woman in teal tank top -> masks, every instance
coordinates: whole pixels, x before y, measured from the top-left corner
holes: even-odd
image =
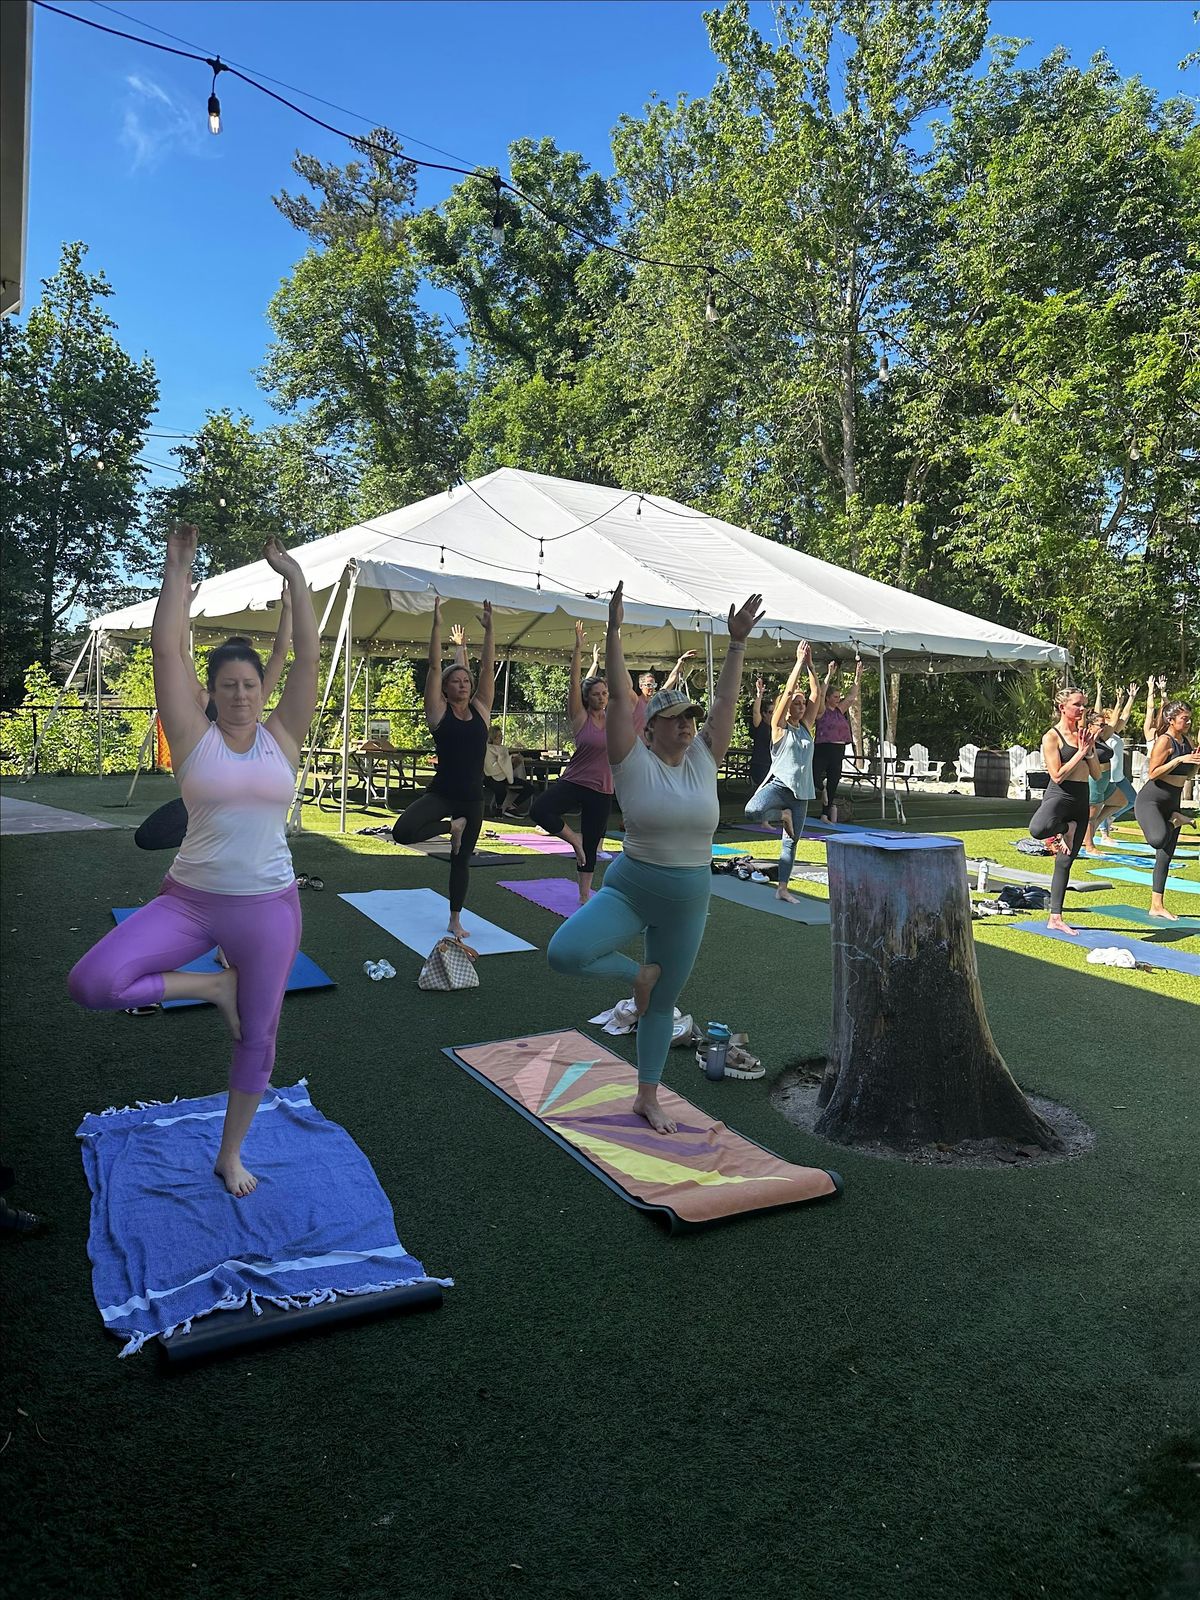
[[[815,723],[823,711],[825,690],[813,670],[811,646],[804,640],[798,644],[795,665],[774,707],[772,718],[772,764],[767,776],[744,809],[747,820],[780,822],[782,830],[776,897],[789,902],[796,901],[788,887],[795,856],[795,844],[803,830],[809,801],[815,798],[812,771]],[[802,670],[807,672],[809,687],[807,693],[798,686]]]

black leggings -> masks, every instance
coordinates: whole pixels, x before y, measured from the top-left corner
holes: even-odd
[[[451,818],[465,817],[466,823],[458,851],[450,859],[449,896],[451,913],[457,914],[463,909],[469,878],[469,864],[482,827],[483,817],[483,800],[456,801],[431,789],[426,789],[397,819],[391,832],[396,844],[410,844],[424,841],[447,832]]]
[[[833,807],[841,778],[845,748],[845,743],[821,742],[814,745],[812,767],[812,775],[816,798],[821,800],[821,815],[828,815]]]
[[[1061,916],[1071,869],[1083,844],[1090,815],[1089,792],[1087,782],[1071,782],[1061,785],[1050,781],[1042,803],[1031,819],[1028,828],[1030,835],[1038,840],[1065,834],[1073,821],[1076,825],[1070,854],[1056,854],[1051,889],[1050,914]]]
[[[585,861],[577,870],[582,874],[594,874],[598,849],[603,839],[608,823],[612,800],[611,795],[559,778],[535,798],[530,807],[530,819],[552,836],[561,836],[564,826],[564,812],[578,810]]]
[[[522,804],[532,792],[532,785],[515,779],[511,784],[504,779],[499,780],[484,776],[484,784],[493,799],[495,812],[500,813],[509,802],[508,798],[510,789],[515,791],[511,803],[517,805]]]
[[[1160,896],[1164,893],[1170,866],[1180,835],[1180,828],[1170,824],[1171,815],[1180,813],[1182,802],[1182,789],[1159,779],[1146,781],[1138,793],[1134,808],[1135,817],[1142,829],[1146,842],[1156,851],[1152,877],[1152,892]]]

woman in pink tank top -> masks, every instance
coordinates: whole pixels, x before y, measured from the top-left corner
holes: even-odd
[[[582,622],[577,621],[568,702],[576,750],[560,777],[535,798],[530,808],[530,819],[549,834],[566,839],[576,855],[580,905],[591,896],[598,849],[605,835],[614,788],[606,748],[606,722],[609,693],[606,682],[594,673],[581,683],[581,659],[585,636]],[[563,813],[578,810],[581,830],[577,832],[566,823]]]
[[[172,528],[152,632],[155,696],[188,813],[188,832],[156,898],[110,932],[74,966],[67,982],[72,998],[89,1009],[131,1009],[183,998],[210,1002],[218,1009],[234,1039],[227,1109],[213,1169],[235,1199],[251,1194],[258,1181],[242,1162],[242,1146],[272,1072],[283,995],[300,941],[300,905],[285,834],[299,754],[316,705],[319,640],[308,589],[299,565],[273,537],[264,545],[264,558],[285,580],[292,594],[294,660],[278,706],[263,723],[263,668],[255,651],[245,641],[230,641],[208,657],[208,688],[217,712],[211,723],[197,700],[195,677],[180,651],[179,624],[187,599],[198,529],[185,523]],[[231,965],[215,975],[176,970],[217,945]]]

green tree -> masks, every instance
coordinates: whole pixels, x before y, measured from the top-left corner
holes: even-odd
[[[136,461],[157,397],[157,382],[149,356],[136,363],[116,341],[116,325],[102,307],[113,291],[103,274],[85,272],[86,245],[64,244],[58,271],[44,282],[43,296],[22,326],[6,319],[0,326],[0,398],[6,419],[0,449],[0,520],[4,530],[5,696],[12,696],[14,672],[22,653],[50,667],[56,636],[76,607],[95,612],[120,602],[131,594],[123,564],[129,549],[143,470]]]

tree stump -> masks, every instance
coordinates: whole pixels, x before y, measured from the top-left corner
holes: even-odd
[[[824,1108],[814,1131],[836,1141],[879,1140],[897,1146],[1001,1137],[1054,1149],[1061,1142],[1027,1102],[992,1040],[979,983],[964,848],[954,839],[878,834],[831,838],[827,845],[833,962],[832,1042],[818,1102]]]

